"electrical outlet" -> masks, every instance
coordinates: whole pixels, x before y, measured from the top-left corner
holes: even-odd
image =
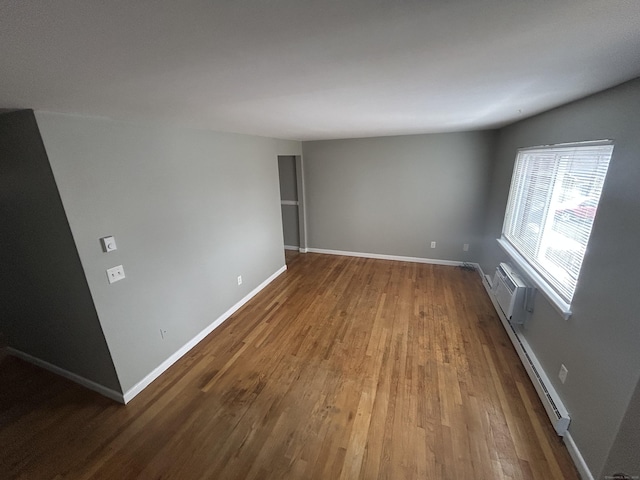
[[[433,248],[431,249],[436,248],[436,241],[432,241],[431,244],[431,248]]]
[[[106,270],[107,275],[109,283],[111,284],[121,280],[125,278],[125,275],[124,270],[122,265],[120,265]]]
[[[237,284],[240,285],[243,283],[242,277],[241,275],[237,277]]]
[[[559,376],[560,381],[564,384],[566,380],[568,372],[568,369],[562,363],[560,371],[558,376]]]
[[[466,243],[464,244],[463,245],[463,251],[467,252],[469,249],[469,245],[470,244]]]
[[[167,334],[167,330],[165,330],[161,328],[160,330],[161,338],[164,340],[166,338]]]

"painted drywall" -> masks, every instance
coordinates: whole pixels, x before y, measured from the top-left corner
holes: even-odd
[[[280,195],[281,200],[298,201],[297,183],[295,160],[295,156],[278,156],[279,177],[280,185]]]
[[[298,201],[298,196],[296,164],[296,156],[279,156],[278,159],[280,190],[280,194],[281,200],[290,201]],[[284,244],[288,246],[300,246],[299,222],[299,205],[282,205],[281,209],[283,228]]]
[[[591,472],[597,477],[602,470],[640,375],[640,330],[638,320],[640,308],[637,274],[640,269],[640,259],[637,248],[640,243],[640,161],[640,80],[637,80],[510,126],[500,131],[489,205],[486,219],[487,227],[481,264],[485,272],[493,272],[498,262],[509,260],[496,242],[501,230],[517,147],[601,139],[614,139],[614,150],[572,306],[573,316],[567,321],[563,320],[542,294],[536,296],[535,313],[522,331],[566,405],[572,417],[570,431]],[[563,385],[557,378],[562,363],[568,368],[567,382]]]
[[[308,247],[307,234],[307,223],[306,200],[305,191],[304,168],[304,162],[302,156],[295,156],[298,200],[298,212],[299,234],[299,243],[301,251],[306,252]]]
[[[284,265],[277,159],[278,154],[300,155],[300,143],[248,136],[152,125],[148,126],[107,120],[36,112],[36,116],[92,295],[123,390],[128,390],[272,274]],[[107,281],[106,268],[122,264],[127,278],[110,286]],[[98,238],[113,234],[118,248],[116,252],[102,253]],[[244,277],[242,285],[237,285],[237,275]]]
[[[284,245],[289,246],[298,247],[300,246],[299,233],[299,225],[298,206],[292,205],[282,205],[281,210],[283,229]]]
[[[482,224],[490,171],[494,132],[474,132],[303,142],[309,247],[313,248],[449,260],[473,261],[478,255],[482,237]],[[470,243],[470,251],[463,252],[463,243]],[[430,249],[430,241],[436,241],[436,249]]]
[[[0,304],[0,330],[5,332],[10,346],[22,352],[117,392],[121,391],[114,367],[96,312],[47,157],[33,112],[28,109],[11,113],[0,114],[0,151],[2,155],[0,163],[0,246],[0,284],[2,288],[2,300]]]

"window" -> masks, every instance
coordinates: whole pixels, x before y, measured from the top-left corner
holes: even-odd
[[[570,306],[576,286],[613,148],[612,142],[603,141],[566,145],[520,149],[517,155],[500,243],[516,262],[534,281],[567,318],[570,314]]]

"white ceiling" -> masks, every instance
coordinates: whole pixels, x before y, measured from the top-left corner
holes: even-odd
[[[69,0],[46,1],[2,0],[0,4],[0,108],[18,107],[139,121],[153,121],[194,127],[303,140],[456,131],[497,127],[640,76],[640,0],[291,0],[131,0],[127,1]]]

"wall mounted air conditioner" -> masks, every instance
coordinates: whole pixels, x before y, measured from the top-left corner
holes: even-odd
[[[525,305],[528,288],[511,266],[505,263],[500,263],[496,270],[492,286],[492,292],[500,308],[508,320],[513,323],[523,323],[526,315]]]

